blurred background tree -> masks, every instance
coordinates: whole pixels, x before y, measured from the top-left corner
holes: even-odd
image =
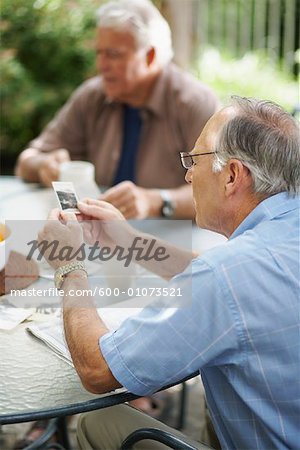
[[[176,62],[183,67],[191,69],[195,75],[213,88],[225,103],[232,94],[259,97],[275,101],[291,111],[299,100],[297,79],[299,68],[299,42],[300,0],[153,0],[168,20],[172,29]],[[1,0],[1,51],[0,74],[1,128],[0,141],[2,174],[12,173],[17,156],[30,140],[36,136],[79,84],[96,73],[94,53],[95,11],[104,0]]]
[[[191,67],[196,76],[209,85],[217,92],[222,102],[227,103],[232,95],[238,95],[268,99],[276,102],[288,110],[292,112],[299,103],[300,23],[300,0],[165,0],[166,14],[172,27],[175,47],[175,59],[182,67]]]
[[[93,75],[95,71],[93,41],[95,27],[94,12],[100,1],[86,0],[69,1],[65,0],[1,0],[1,61],[0,66],[1,86],[0,90],[1,110],[1,133],[0,140],[3,172],[11,170],[15,163],[17,155],[31,139],[35,137],[69,96],[73,89],[85,79]]]

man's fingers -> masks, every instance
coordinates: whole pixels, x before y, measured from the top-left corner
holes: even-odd
[[[60,215],[65,222],[74,221],[78,222],[77,221],[77,218],[75,213],[71,212],[62,211],[61,210]]]
[[[120,195],[113,198],[106,198],[105,200],[120,211],[123,214],[134,205],[133,197],[132,197],[130,192],[123,192]]]
[[[57,180],[58,177],[51,173],[50,175],[49,173],[42,170],[41,170],[39,174],[40,180],[43,185],[47,187],[51,187],[52,186],[52,182]]]
[[[132,192],[130,188],[125,186],[118,185],[118,186],[112,188],[103,194],[102,199],[103,200],[111,203],[116,204],[123,202],[129,195],[130,198],[130,193]]]
[[[85,214],[89,214],[89,210],[91,212],[93,207],[93,211],[110,211],[114,210],[114,207],[109,203],[105,201],[95,200],[88,199],[87,202],[81,201],[78,202],[77,206],[79,210]]]
[[[45,224],[43,229],[39,233],[39,240],[43,239],[43,236],[47,233],[51,232],[55,229],[59,229],[61,226],[60,217],[60,213],[61,211],[57,208],[53,209],[52,209],[48,215],[47,220]]]
[[[100,219],[104,217],[103,214],[103,209],[97,204],[87,204],[82,202],[78,202],[78,208],[83,214],[93,217],[91,218],[95,218]]]
[[[59,163],[61,163],[65,162],[70,161],[70,155],[68,150],[64,148],[59,148],[61,149],[57,149],[54,153],[55,160]]]
[[[50,220],[59,220],[61,211],[57,208],[53,209],[52,209],[49,214],[47,219]]]
[[[39,170],[39,176],[42,183],[47,186],[50,187],[52,182],[57,180],[59,175],[59,166],[53,156],[49,156],[42,164]]]
[[[81,226],[79,223],[77,219],[76,214],[69,212],[62,211],[61,214],[61,216],[66,226],[71,230],[73,229],[74,230],[78,228],[78,229],[80,228],[81,230]]]
[[[86,198],[77,203],[83,205],[91,205],[98,206],[99,208],[111,210],[112,209],[112,205],[106,201],[101,199],[96,199]]]

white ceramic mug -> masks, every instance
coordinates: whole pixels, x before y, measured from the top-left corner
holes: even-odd
[[[86,197],[90,197],[97,198],[101,192],[95,182],[95,168],[93,164],[89,162],[85,161],[68,161],[61,164],[59,170],[59,181],[66,182],[72,182],[74,185],[77,194],[79,198]]]
[[[81,183],[93,182],[95,177],[95,169],[93,164],[89,162],[85,161],[68,161],[61,164],[59,170],[59,181],[69,182],[73,182],[74,184]]]

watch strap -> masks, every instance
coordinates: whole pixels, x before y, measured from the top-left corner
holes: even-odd
[[[55,287],[58,289],[60,289],[67,275],[68,274],[73,271],[77,270],[81,270],[85,272],[87,275],[87,271],[84,263],[79,261],[75,261],[62,266],[61,266],[57,269],[56,270],[54,275]]]
[[[161,210],[161,216],[169,218],[173,217],[175,211],[175,207],[174,202],[170,193],[168,190],[160,190],[160,194],[163,201],[163,202]]]

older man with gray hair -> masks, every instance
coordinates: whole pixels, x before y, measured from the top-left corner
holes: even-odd
[[[90,298],[75,298],[70,295],[73,288],[89,289],[86,271],[73,269],[70,276],[65,271],[63,304],[65,333],[74,364],[84,386],[93,393],[104,393],[121,386],[138,395],[148,395],[169,383],[174,383],[198,370],[202,378],[215,429],[223,449],[263,450],[272,449],[299,449],[300,386],[299,291],[299,239],[300,145],[299,124],[276,104],[237,97],[233,104],[217,113],[209,120],[191,152],[181,152],[181,162],[186,171],[186,181],[192,186],[197,226],[221,233],[228,238],[228,242],[192,260],[190,267],[170,281],[170,287],[182,288],[181,295],[185,302],[190,294],[189,278],[193,278],[191,305],[174,307],[174,298],[161,298],[133,318],[128,319],[114,332],[109,331],[98,315]],[[81,416],[78,427],[78,441],[82,449],[119,449],[126,436],[137,428],[152,427],[171,431],[168,427],[127,405],[121,405]],[[48,218],[58,221],[46,225],[39,238],[49,241],[60,240],[60,246],[82,244],[82,229],[75,216],[53,211]],[[109,225],[111,220],[119,220],[119,227],[126,223],[120,212],[106,202],[88,200],[77,205],[84,217],[98,219],[102,234],[112,242],[116,228]],[[161,443],[145,441],[136,445],[138,449],[164,449]],[[64,270],[65,261],[48,261],[57,271]],[[174,266],[164,261],[160,269],[168,267],[171,274]],[[203,448],[198,442],[191,442],[197,448]],[[130,237],[134,237],[134,230],[129,230]]]
[[[87,159],[95,165],[97,182],[104,186],[114,186],[101,197],[120,209],[126,218],[160,217],[191,218],[194,212],[190,187],[182,185],[183,171],[177,164],[177,153],[192,147],[202,129],[217,107],[216,97],[206,86],[171,63],[173,53],[169,26],[150,0],[119,0],[102,5],[97,13],[96,59],[99,75],[82,84],[39,137],[30,142],[28,147],[19,157],[16,173],[28,181],[40,182],[48,186],[58,177],[60,163],[70,159]]]

